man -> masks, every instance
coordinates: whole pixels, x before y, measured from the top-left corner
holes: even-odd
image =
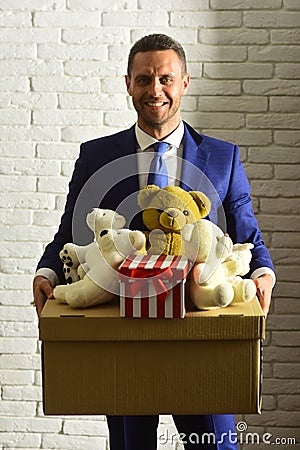
[[[186,190],[201,188],[203,178],[196,173],[204,174],[217,192],[223,207],[227,223],[227,231],[234,242],[254,242],[250,276],[255,280],[258,296],[265,315],[269,312],[272,290],[275,280],[272,262],[265,246],[252,209],[248,181],[239,159],[239,149],[232,144],[201,135],[181,121],[180,112],[181,98],[187,91],[191,79],[187,72],[185,54],[181,45],[167,36],[154,34],[140,39],[131,49],[128,61],[128,71],[125,79],[128,93],[131,97],[138,116],[136,126],[120,133],[83,144],[71,180],[65,209],[59,229],[52,242],[48,245],[38,266],[38,270],[34,279],[34,297],[38,315],[48,297],[52,297],[53,286],[63,279],[62,269],[58,254],[65,242],[72,241],[72,221],[77,220],[73,215],[79,200],[89,181],[98,171],[105,167],[98,185],[101,195],[100,206],[115,210],[130,197],[134,201],[137,190],[148,182],[144,172],[149,172],[150,163],[149,152],[158,140],[168,143],[164,158],[168,166],[169,184],[179,183]],[[111,450],[156,450],[156,430],[158,422],[158,416],[129,416],[125,417],[108,417]],[[229,442],[228,437],[234,430],[234,421],[232,415],[208,415],[204,416],[173,416],[179,433],[183,433],[187,436],[192,433],[214,433],[217,440],[223,440],[223,444],[185,444],[185,449],[235,449],[237,445]],[[122,160],[122,176],[116,179],[116,184],[110,186],[102,175],[108,172],[107,179],[115,175],[119,160]],[[132,218],[132,228],[142,225],[138,214]],[[127,167],[125,163],[127,155],[131,162]]]

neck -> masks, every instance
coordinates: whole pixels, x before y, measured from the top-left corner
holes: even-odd
[[[180,123],[180,117],[173,118],[175,119],[170,122],[162,124],[148,125],[147,123],[143,122],[138,119],[138,125],[143,131],[159,141],[162,140],[168,136],[174,131],[177,129]]]

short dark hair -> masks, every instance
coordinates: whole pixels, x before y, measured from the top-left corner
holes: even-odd
[[[164,34],[152,34],[143,37],[136,42],[132,47],[129,54],[128,61],[127,72],[128,76],[130,76],[132,68],[135,55],[140,52],[158,51],[171,50],[175,51],[182,64],[182,67],[185,74],[187,73],[187,69],[186,58],[185,52],[181,44],[172,38]]]

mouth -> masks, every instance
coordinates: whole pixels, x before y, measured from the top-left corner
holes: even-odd
[[[161,102],[147,101],[149,102],[145,102],[145,105],[151,108],[160,108],[166,105],[169,102],[165,102],[159,101]]]

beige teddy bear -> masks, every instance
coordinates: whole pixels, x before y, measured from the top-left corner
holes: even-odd
[[[184,255],[185,253],[181,233],[184,226],[195,222],[208,215],[210,210],[211,205],[210,201],[204,193],[197,191],[192,191],[188,192],[177,186],[168,186],[164,188],[160,188],[155,185],[149,185],[140,190],[138,197],[138,203],[143,211],[142,214],[143,222],[149,232],[145,233],[148,238],[148,254]]]
[[[249,279],[242,279],[240,275],[245,275],[250,270],[249,265],[251,258],[251,248],[253,248],[253,244],[233,244],[229,236],[223,233],[221,229],[210,221],[204,219],[192,224],[186,225],[183,230],[182,236],[185,243],[186,252],[188,257],[194,264],[190,274],[190,300],[200,309],[210,310],[227,306],[233,302],[250,301],[255,297],[256,291],[255,283]]]
[[[87,219],[90,223],[90,225],[95,231],[95,237],[96,241],[84,247],[76,246],[72,244],[67,244],[70,253],[75,264],[82,262],[81,258],[84,259],[85,268],[81,279],[70,284],[66,285],[59,285],[55,287],[53,292],[54,298],[75,308],[82,308],[104,303],[111,301],[119,292],[118,272],[117,271],[118,266],[130,255],[142,254],[146,253],[145,245],[146,241],[145,235],[140,231],[134,231],[127,229],[116,229],[110,228],[102,230],[100,224],[114,225],[119,227],[121,223],[124,223],[122,216],[112,214],[111,210],[106,210],[106,219],[101,210],[94,210]],[[114,217],[115,221],[110,220]]]
[[[93,248],[98,246],[95,240],[89,244],[82,246],[71,243],[65,244],[59,255],[63,265],[63,270],[67,283],[70,284],[83,278],[85,274],[89,269],[86,260],[86,255]],[[126,222],[124,217],[112,210],[96,208],[94,208],[86,215],[86,222],[88,226],[93,232],[95,236],[99,236],[102,230],[107,229],[120,229],[124,227]]]

